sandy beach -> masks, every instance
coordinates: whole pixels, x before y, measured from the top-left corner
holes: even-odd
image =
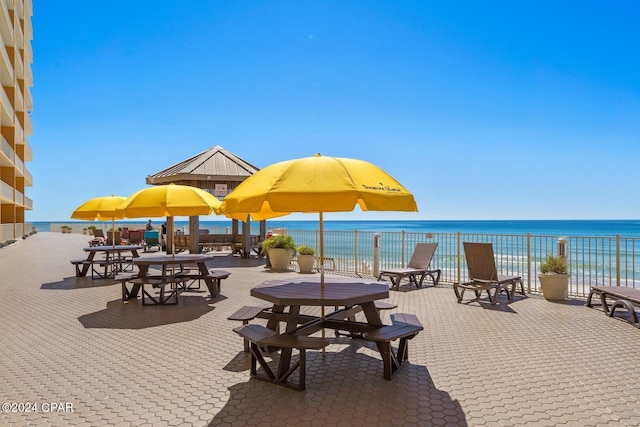
[[[534,425],[627,426],[640,424],[640,409],[637,404],[640,386],[635,376],[640,348],[638,330],[623,320],[607,318],[600,309],[588,309],[580,299],[555,304],[536,296],[516,296],[515,301],[494,306],[469,300],[459,305],[449,286],[417,288],[404,285],[388,299],[399,306],[394,311],[417,314],[425,329],[409,343],[409,362],[390,382],[382,379],[382,362],[375,346],[368,341],[334,338],[325,355],[315,351],[307,354],[307,391],[299,392],[249,378],[249,361],[240,338],[231,330],[240,324],[226,319],[241,306],[265,303],[250,296],[250,289],[265,280],[298,277],[296,272],[273,273],[264,269],[264,260],[242,259],[220,251],[209,265],[232,273],[223,283],[221,295],[211,301],[206,290],[182,292],[178,306],[142,306],[139,300],[123,304],[119,282],[75,277],[70,260],[84,257],[85,235],[42,232],[0,250],[1,400],[0,424],[9,426],[128,425],[261,426],[276,425],[307,426],[436,425],[503,426]],[[383,320],[388,323],[390,312],[382,312]]]

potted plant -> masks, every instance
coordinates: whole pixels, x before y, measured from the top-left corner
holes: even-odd
[[[311,247],[306,245],[302,245],[297,248],[298,253],[297,260],[299,268],[299,273],[312,273],[313,271],[315,259],[314,253],[314,249]]]
[[[540,273],[538,277],[539,279],[544,298],[551,301],[562,300],[568,297],[568,288],[569,276],[567,266],[562,258],[554,256],[547,256],[546,261],[540,264]]]
[[[286,270],[288,267],[292,258],[296,253],[297,248],[291,236],[287,235],[275,235],[262,242],[262,252],[267,254],[273,270]]]

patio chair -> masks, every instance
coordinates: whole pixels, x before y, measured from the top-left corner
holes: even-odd
[[[468,289],[474,291],[476,298],[480,298],[482,291],[487,291],[491,304],[496,304],[499,292],[506,291],[509,300],[513,300],[518,284],[520,285],[522,294],[525,295],[524,286],[521,276],[515,276],[499,275],[496,267],[492,244],[488,243],[463,242],[465,255],[469,276],[469,281],[464,283],[454,283],[454,288],[458,301],[461,302],[463,297],[464,291]],[[495,290],[492,297],[491,290]]]
[[[410,283],[414,283],[417,289],[422,286],[425,276],[430,276],[433,282],[434,286],[438,285],[441,269],[429,269],[430,264],[438,244],[436,243],[417,243],[411,258],[406,268],[390,269],[382,270],[377,279],[380,280],[384,277],[388,277],[392,283],[391,289],[398,290],[401,280],[406,277],[408,278]]]
[[[149,248],[158,247],[160,251],[161,249],[161,245],[160,240],[159,231],[144,231],[144,250],[147,251],[151,249]]]
[[[143,230],[129,230],[128,233],[128,240],[129,244],[134,245],[142,245],[143,243]]]
[[[94,228],[93,231],[94,238],[89,242],[90,246],[97,246],[102,245],[105,243],[106,239],[103,230]]]
[[[107,231],[106,242],[107,246],[120,245],[121,243],[121,238],[119,230],[115,232],[115,243],[114,240],[114,234],[112,231],[108,232]]]

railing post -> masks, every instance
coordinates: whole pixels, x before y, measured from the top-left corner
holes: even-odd
[[[457,233],[457,278],[456,283],[461,283],[461,233],[459,230]]]
[[[621,283],[620,264],[620,235],[616,235],[616,286],[620,287]]]
[[[375,232],[374,236],[373,249],[373,276],[377,278],[379,276],[380,268],[380,234]]]
[[[354,251],[355,251],[354,256],[354,269],[356,274],[358,274],[358,231],[357,228],[354,232],[354,242],[355,246]]]
[[[405,266],[405,241],[406,233],[403,229],[402,231],[401,238],[401,260],[402,264],[401,264],[404,269]]]
[[[527,293],[531,294],[531,240],[531,234],[527,232]]]

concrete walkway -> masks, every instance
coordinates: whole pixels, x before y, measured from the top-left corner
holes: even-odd
[[[474,301],[458,304],[450,287],[416,289],[406,286],[390,293],[390,301],[398,304],[397,311],[417,314],[426,328],[409,345],[409,363],[390,381],[383,380],[381,358],[373,345],[365,341],[340,338],[329,346],[324,357],[321,352],[308,352],[306,392],[299,392],[248,378],[248,356],[243,353],[241,339],[231,330],[239,324],[225,319],[241,305],[263,303],[250,297],[249,289],[267,279],[299,277],[297,272],[272,273],[264,269],[264,260],[243,260],[223,252],[210,264],[233,273],[222,285],[222,296],[210,301],[206,290],[181,293],[178,306],[142,306],[139,301],[123,304],[119,282],[76,277],[69,260],[83,257],[88,236],[42,232],[0,250],[0,401],[14,404],[16,412],[0,413],[0,426],[134,425],[328,426],[471,425],[518,425],[623,426],[640,425],[640,382],[636,376],[640,362],[640,331],[622,320],[607,318],[600,309],[585,308],[583,300],[555,304],[534,296],[494,306]],[[389,322],[389,312],[383,312],[383,320]],[[28,409],[16,404],[29,403]]]

